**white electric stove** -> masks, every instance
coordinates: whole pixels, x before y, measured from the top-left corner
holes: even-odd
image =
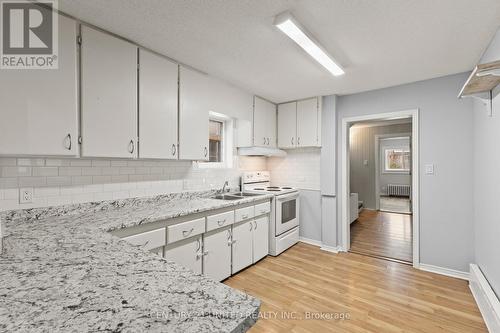
[[[246,172],[242,175],[241,184],[243,192],[256,193],[273,194],[274,196],[271,205],[271,214],[269,234],[269,249],[271,255],[276,256],[295,244],[299,241],[299,193],[297,189],[287,186],[271,186],[270,173],[267,171],[255,171],[251,172]]]

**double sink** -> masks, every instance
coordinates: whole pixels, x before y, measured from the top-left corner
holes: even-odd
[[[234,200],[238,200],[248,197],[260,196],[262,194],[253,193],[235,192],[237,193],[220,194],[210,197],[210,198],[214,199],[223,200],[227,200],[229,201]]]

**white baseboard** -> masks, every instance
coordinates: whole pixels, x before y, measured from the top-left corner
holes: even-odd
[[[303,237],[299,237],[299,241],[304,243],[312,245],[321,247],[322,246],[322,242],[317,240],[307,238]]]
[[[324,251],[330,252],[332,253],[336,253],[334,254],[341,252],[341,248],[337,246],[337,247],[328,246],[326,245],[322,245],[320,249]]]
[[[337,253],[342,251],[340,247],[334,247],[325,245],[320,241],[302,237],[299,237],[299,241],[311,245],[320,247],[320,251],[321,250],[333,253]]]
[[[419,269],[422,270],[447,276],[461,279],[465,280],[469,280],[469,273],[467,272],[460,271],[442,267],[431,265],[420,263],[419,265]]]
[[[470,264],[470,275],[469,286],[481,312],[484,320],[490,333],[500,332],[500,302],[487,280],[478,266],[474,264]]]

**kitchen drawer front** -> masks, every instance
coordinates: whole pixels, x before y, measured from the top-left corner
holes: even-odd
[[[205,232],[205,217],[198,219],[169,226],[167,228],[167,244],[170,244],[180,240],[186,239],[196,235],[201,234]]]
[[[235,212],[233,211],[230,211],[219,214],[213,215],[207,217],[207,232],[213,230],[229,225],[233,224],[235,219]]]
[[[151,231],[142,233],[126,237],[122,239],[134,245],[138,245],[143,246],[145,250],[149,250],[157,248],[166,245],[165,228],[161,228]]]
[[[238,222],[243,221],[248,219],[253,218],[255,213],[254,206],[249,206],[251,207],[247,207],[238,209],[235,210],[235,223]]]
[[[255,216],[258,216],[270,213],[271,209],[271,207],[270,202],[266,202],[261,204],[255,205]]]

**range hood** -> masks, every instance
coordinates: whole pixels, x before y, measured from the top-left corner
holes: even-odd
[[[243,156],[261,156],[272,157],[270,156],[279,157],[284,157],[287,155],[286,151],[280,149],[274,148],[262,147],[256,146],[253,146],[249,147],[242,147],[238,148],[238,155]]]

